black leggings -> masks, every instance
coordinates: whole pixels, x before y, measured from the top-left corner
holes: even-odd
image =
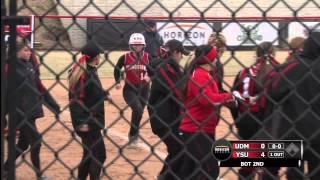
[[[249,140],[253,138],[254,138],[257,133],[261,128],[261,126],[258,121],[262,121],[262,114],[260,113],[249,112],[247,113],[240,114],[238,118],[235,123],[238,130],[238,134],[241,139],[244,140]],[[251,168],[241,167],[239,170],[239,180],[247,180],[254,179],[256,169],[255,168]]]
[[[213,156],[212,151],[212,146],[215,140],[214,135],[209,135],[205,133],[200,132],[196,133],[186,133],[184,131],[182,136],[184,140],[185,145],[183,150],[185,154],[183,163],[180,165],[182,166],[180,170],[182,175],[182,179],[203,180],[211,179],[214,180],[218,178],[219,172],[219,168],[217,160]]]
[[[149,84],[141,85],[134,85],[128,84],[126,83],[123,90],[123,94],[125,102],[127,103],[132,110],[131,123],[131,125],[129,133],[129,137],[136,137],[139,133],[139,129],[140,121],[141,121],[144,109],[149,96]]]
[[[82,132],[77,132],[77,134],[81,137],[82,141],[83,153],[82,159],[79,166],[78,171],[78,176],[79,180],[86,180],[87,176],[90,175],[90,180],[95,180],[100,179],[101,169],[102,171],[103,164],[106,158],[106,151],[104,142],[100,130],[94,130],[96,131]]]
[[[249,112],[240,114],[239,115],[235,123],[236,126],[238,130],[238,134],[242,140],[247,140],[251,139],[257,136],[257,132],[263,127],[258,123],[262,121],[263,115],[262,113],[256,112],[258,113],[252,112]],[[249,127],[251,128],[248,128]]]
[[[20,127],[17,127],[20,129],[20,133],[18,142],[16,146],[16,150],[15,155],[16,155],[16,159],[30,147],[31,157],[31,161],[33,165],[36,172],[37,177],[41,177],[42,173],[40,167],[40,152],[42,136],[40,135],[38,131],[35,123],[36,119],[31,119],[22,123]],[[8,161],[7,161],[4,166],[4,167],[7,172],[8,168]]]
[[[159,138],[163,141],[166,146],[168,154],[166,158],[165,159],[164,164],[159,174],[159,179],[168,179],[172,180],[179,179],[181,178],[180,171],[181,165],[183,162],[183,143],[182,139],[179,135],[177,130],[173,131],[169,131],[163,132],[157,134]]]

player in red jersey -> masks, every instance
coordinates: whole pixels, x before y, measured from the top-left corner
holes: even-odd
[[[218,86],[211,73],[216,66],[217,49],[209,45],[201,45],[195,51],[195,57],[187,69],[186,72],[189,78],[184,91],[184,99],[185,113],[179,127],[180,131],[185,143],[185,148],[186,154],[185,161],[182,165],[181,170],[183,179],[216,179],[219,174],[219,169],[217,160],[211,154],[212,145],[215,140],[215,132],[218,121],[218,116],[216,112],[217,106],[235,102],[235,99],[231,93],[220,93],[218,87]]]
[[[257,46],[256,54],[257,58],[255,63],[251,66],[240,71],[236,77],[231,91],[238,91],[245,100],[246,101],[241,102],[238,107],[232,110],[232,114],[238,131],[239,138],[246,140],[251,139],[257,136],[257,132],[262,128],[260,124],[263,118],[263,111],[260,103],[258,103],[258,97],[262,95],[263,89],[263,81],[268,73],[277,65],[279,64],[274,58],[275,51],[272,43],[268,42],[264,42]],[[254,168],[240,168],[239,173],[240,176],[239,179],[254,179]]]
[[[114,78],[116,82],[116,89],[121,89],[121,70],[124,66],[125,78],[125,84],[123,90],[123,95],[125,102],[129,105],[132,110],[131,125],[128,137],[129,137],[129,144],[133,145],[136,144],[138,138],[140,121],[141,121],[144,109],[149,96],[149,83],[150,79],[147,72],[147,66],[149,63],[149,57],[148,53],[144,52],[145,44],[146,46],[145,40],[143,35],[139,33],[133,33],[130,37],[129,42],[130,52],[126,53],[120,57],[115,67],[114,72]]]

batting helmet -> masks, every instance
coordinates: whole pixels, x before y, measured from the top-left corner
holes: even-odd
[[[144,45],[144,46],[146,45],[144,36],[142,35],[144,34],[138,33],[133,33],[130,37],[129,41],[129,45],[133,45],[137,44],[138,45]]]

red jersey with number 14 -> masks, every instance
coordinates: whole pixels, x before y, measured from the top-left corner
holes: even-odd
[[[130,52],[125,54],[124,66],[125,68],[126,81],[131,84],[143,84],[147,83],[144,78],[147,74],[147,67],[146,67],[149,63],[149,57],[148,53],[143,52],[141,57],[140,59],[136,59],[136,58],[133,53],[134,52]]]

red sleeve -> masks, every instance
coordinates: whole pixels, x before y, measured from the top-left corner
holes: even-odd
[[[189,89],[200,104],[205,105],[211,105],[209,104],[216,105],[220,105],[232,100],[233,98],[231,94],[227,93],[219,93],[217,88],[212,87],[212,83],[214,83],[216,87],[217,86],[212,78],[204,78],[204,76],[200,76],[192,79],[189,84]]]

